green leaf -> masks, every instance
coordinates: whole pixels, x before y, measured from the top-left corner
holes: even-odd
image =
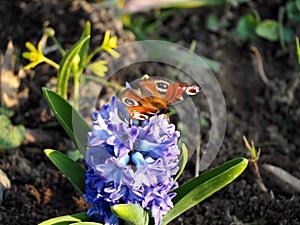
[[[296,0],[295,3],[296,6],[299,12],[300,12],[300,0]]]
[[[90,127],[78,112],[71,106],[69,102],[56,93],[44,87],[42,89],[44,96],[52,110],[59,122],[65,130],[85,158],[85,154],[87,146],[87,133],[92,130]]]
[[[13,126],[8,116],[3,114],[4,115],[0,115],[0,149],[4,149],[13,148],[20,146],[25,137],[26,131],[25,132],[25,128],[23,125]]]
[[[221,64],[218,62],[207,58],[202,56],[199,57],[203,60],[203,61],[209,68],[210,69],[215,72],[220,72],[221,68]]]
[[[175,182],[180,176],[184,170],[187,162],[188,160],[188,150],[185,144],[182,144],[182,154],[180,158],[178,166],[179,166],[180,170],[177,175],[175,179],[174,178]]]
[[[66,154],[69,158],[76,162],[77,161],[81,159],[84,159],[83,154],[82,156],[81,152],[77,149],[73,150],[68,150]]]
[[[255,18],[252,14],[248,14],[243,16],[239,19],[236,29],[236,31],[241,38],[244,39],[250,39],[252,40],[256,38],[255,29],[256,25],[257,27],[257,22]]]
[[[66,215],[54,218],[52,218],[43,222],[38,224],[39,225],[56,225],[71,224],[72,222],[76,222],[87,221],[89,219],[86,214],[85,212],[81,212],[83,213],[79,213],[71,215]]]
[[[267,19],[261,22],[261,23],[257,25],[255,31],[257,35],[270,41],[278,41],[279,39],[279,32],[278,34],[279,25],[277,21],[269,19]]]
[[[218,31],[220,27],[219,25],[219,21],[216,15],[214,14],[210,14],[206,17],[206,21],[205,25],[208,30],[214,31]]]
[[[76,223],[72,223],[71,225],[102,225],[102,223],[96,222],[80,222]]]
[[[286,10],[288,19],[299,23],[300,21],[300,1],[298,0],[297,0],[295,4],[295,2],[291,2],[286,4]]]
[[[59,94],[66,99],[67,97],[67,89],[69,77],[73,61],[78,54],[81,49],[90,37],[91,36],[88,36],[83,39],[81,39],[73,45],[73,47],[66,53],[61,61],[60,66],[58,71],[57,90],[58,94]]]
[[[229,25],[228,21],[224,20],[220,20],[216,15],[217,14],[212,13],[210,14],[206,17],[206,27],[208,30],[216,32],[217,31],[222,28],[227,27]]]
[[[120,218],[126,221],[135,225],[147,225],[149,220],[148,213],[140,206],[136,204],[119,204],[117,205],[111,206],[111,208],[112,212],[118,216]]]
[[[87,63],[86,61],[88,53],[90,41],[89,38],[82,46],[79,51],[78,56],[79,54],[80,60],[79,67],[81,71],[83,71]],[[82,39],[84,39],[90,37],[91,29],[91,25],[89,21],[87,21],[83,32],[81,38]]]
[[[45,149],[44,152],[46,155],[52,162],[69,180],[78,191],[82,194],[85,192],[85,175],[86,171],[77,163],[72,160],[64,154],[54,150],[50,149]]]
[[[162,225],[165,225],[184,212],[194,206],[222,188],[230,183],[240,175],[244,170],[248,164],[248,160],[243,158],[237,158],[226,163],[193,179],[174,190],[177,194],[173,200],[174,206],[163,218]]]
[[[7,117],[12,117],[15,113],[13,110],[5,106],[0,106],[0,115],[2,115],[3,114],[9,116]]]

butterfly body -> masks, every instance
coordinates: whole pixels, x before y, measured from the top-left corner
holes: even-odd
[[[139,101],[140,105],[130,107],[129,116],[132,119],[139,120],[143,120],[147,119],[152,116],[156,114],[158,115],[161,114],[166,114],[170,112],[169,105],[165,100],[160,98],[154,97],[145,97]]]
[[[134,82],[130,84],[130,88],[128,88],[120,93],[118,97],[119,101],[124,104],[125,108],[128,111],[129,119],[136,120],[146,120],[155,115],[166,114],[170,112],[170,107],[175,104],[183,100],[185,96],[194,95],[200,91],[200,87],[196,84],[187,84],[175,82],[171,82],[163,78],[156,78],[141,79]]]

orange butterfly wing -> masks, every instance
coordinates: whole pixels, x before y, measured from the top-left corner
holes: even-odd
[[[172,104],[183,100],[184,98],[184,94],[190,95],[194,95],[200,91],[200,87],[196,84],[188,84],[173,82],[173,83],[161,78],[149,78],[151,79],[144,80],[140,80],[139,83],[140,88],[144,94],[144,92],[150,93],[151,96],[156,97],[161,99],[168,104]]]
[[[119,96],[119,100],[125,105],[125,107],[129,114],[129,118],[135,120],[144,120],[156,114],[165,114],[169,112],[170,105],[183,100],[183,94],[193,95],[199,92],[200,88],[198,85],[194,84],[172,83],[164,79],[160,78],[150,78],[143,80],[139,80],[132,83],[132,88],[127,89],[121,92]]]
[[[118,99],[123,103],[125,107],[128,112],[129,116],[130,119],[139,120],[144,120],[148,119],[152,116],[159,113],[159,109],[157,106],[157,101],[153,98],[147,95],[143,94],[140,90],[132,89],[126,89],[119,94]]]

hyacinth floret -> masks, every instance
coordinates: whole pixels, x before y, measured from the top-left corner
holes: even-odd
[[[139,125],[131,125],[122,115],[120,106],[116,97],[113,97],[110,103],[102,106],[101,110],[93,113],[93,124],[92,131],[88,133],[88,148],[86,156],[86,162],[88,169],[86,175],[86,192],[85,197],[87,201],[91,206],[88,212],[88,216],[90,216],[96,221],[111,225],[119,224],[118,217],[110,211],[110,207],[116,204],[138,204],[145,209],[150,211],[156,225],[160,224],[163,216],[174,206],[171,200],[176,194],[170,192],[178,186],[173,177],[178,173],[178,164],[180,152],[177,145],[177,142],[180,135],[173,124],[169,123],[168,118],[164,115],[156,115]]]

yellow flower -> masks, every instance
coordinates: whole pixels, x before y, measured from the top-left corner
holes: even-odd
[[[25,52],[22,54],[23,58],[27,59],[32,63],[27,64],[24,68],[26,70],[33,68],[39,64],[46,61],[45,58],[47,58],[43,55],[42,50],[42,44],[40,41],[38,44],[38,48],[36,48],[32,43],[28,42],[27,41],[25,45],[29,52]]]
[[[89,67],[92,71],[94,73],[98,76],[103,77],[108,70],[107,66],[104,64],[106,64],[108,63],[104,60],[101,60],[97,61],[89,65]]]
[[[119,8],[122,8],[125,4],[125,0],[118,0],[117,4]]]
[[[59,68],[59,65],[54,62],[46,57],[44,55],[42,51],[42,41],[39,41],[37,49],[32,43],[28,42],[27,41],[25,45],[29,52],[23,52],[22,57],[23,55],[23,58],[27,59],[31,62],[25,66],[24,67],[25,71],[26,70],[33,68],[39,64],[45,62],[49,64],[57,69]]]
[[[106,51],[112,55],[113,57],[118,58],[119,58],[119,53],[113,49],[116,48],[117,48],[117,36],[110,37],[110,32],[108,29],[105,33],[104,39],[102,44],[101,46],[104,51]]]

